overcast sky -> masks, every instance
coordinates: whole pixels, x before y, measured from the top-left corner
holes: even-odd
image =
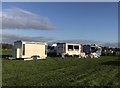
[[[3,40],[8,40],[10,41],[20,39],[25,40],[29,40],[34,41],[32,40],[38,41],[43,40],[41,41],[61,40],[65,39],[68,40],[90,40],[106,42],[117,42],[118,40],[118,3],[114,2],[106,2],[108,3],[102,2],[104,3],[98,2],[99,3],[87,2],[83,3],[83,2],[72,3],[72,2],[55,3],[51,2],[52,3],[47,2],[47,3],[40,2],[34,3],[36,2],[16,2],[18,3],[12,2],[4,2],[2,5],[2,16],[0,13],[0,17],[2,17],[3,21],[2,27],[3,29]]]

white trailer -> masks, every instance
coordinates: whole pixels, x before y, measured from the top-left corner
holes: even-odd
[[[16,41],[15,43],[14,41],[13,55],[14,58],[19,59],[29,60],[38,59],[45,59],[47,56],[47,44],[46,43],[36,42],[32,42],[20,41]]]
[[[57,51],[57,55],[63,56],[66,55],[71,56],[75,56],[75,55],[79,56],[81,52],[81,45],[80,44],[76,44],[66,43],[57,43],[57,49],[56,47]]]

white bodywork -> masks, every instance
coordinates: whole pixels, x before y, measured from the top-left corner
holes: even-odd
[[[99,57],[101,54],[102,48],[99,46],[95,44],[90,46],[97,49],[97,51],[95,52]]]
[[[96,53],[91,53],[90,56],[90,58],[99,58],[101,56]]]
[[[82,52],[81,54],[80,52],[79,58],[87,58],[87,54],[86,56],[84,52]]]
[[[57,49],[56,47],[57,51],[57,55],[62,55],[60,56],[67,55],[72,55],[70,56],[79,55],[81,52],[81,45],[80,44],[76,44],[64,43],[57,43]]]
[[[32,56],[38,56],[40,57],[36,59],[45,59],[47,56],[46,47],[47,49],[47,44],[46,43],[36,42],[30,42],[20,41],[16,41],[15,43],[14,41],[14,45],[13,56],[15,58],[24,58],[24,60],[32,60],[33,59]]]

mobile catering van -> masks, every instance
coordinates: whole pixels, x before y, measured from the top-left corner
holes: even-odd
[[[81,52],[81,45],[80,44],[76,44],[66,43],[57,43],[57,55],[64,55],[62,54],[70,56],[77,56],[75,55],[79,56]]]

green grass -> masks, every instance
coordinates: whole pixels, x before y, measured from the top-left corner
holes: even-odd
[[[44,86],[115,86],[119,85],[118,79],[120,76],[118,69],[119,66],[117,65],[119,62],[118,57],[112,57],[106,56],[108,57],[103,57],[96,59],[91,59],[89,58],[85,59],[73,58],[71,57],[63,59],[59,57],[52,57],[54,58],[49,57],[45,60],[30,61],[14,60],[3,60],[2,65],[3,63],[3,72],[2,70],[3,78],[3,86]]]

